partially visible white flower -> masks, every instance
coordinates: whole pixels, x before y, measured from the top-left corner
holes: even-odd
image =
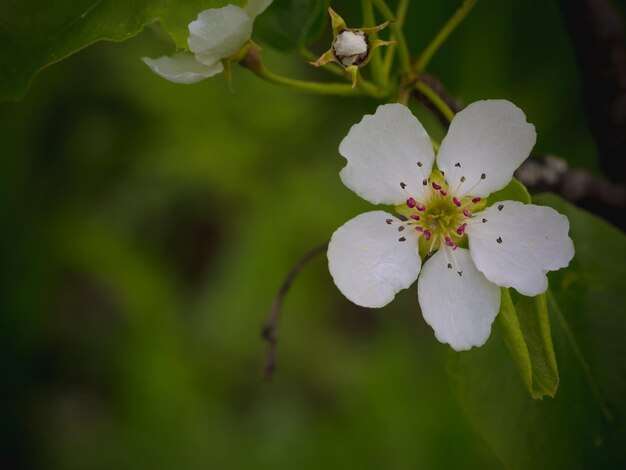
[[[536,140],[535,130],[520,109],[504,99],[475,102],[456,115],[436,157],[437,170],[433,170],[435,155],[429,137],[420,122],[401,104],[380,105],[374,115],[366,115],[361,122],[353,126],[338,148],[348,162],[340,174],[345,185],[370,203],[394,205],[399,217],[383,211],[366,212],[347,222],[332,235],[328,251],[329,269],[336,285],[347,298],[360,306],[381,307],[389,303],[398,291],[407,288],[418,278],[418,297],[424,318],[434,330],[437,338],[458,351],[485,344],[500,306],[500,287],[513,287],[523,295],[534,296],[544,292],[548,285],[546,273],[567,266],[575,254],[567,218],[551,208],[511,201],[497,201],[485,209],[484,198],[509,184],[515,170],[528,156]],[[422,266],[419,250],[420,244],[423,253],[432,254]]]
[[[190,52],[177,52],[171,56],[162,56],[156,59],[142,57],[143,62],[160,76],[172,82],[183,84],[191,84],[220,73],[224,70],[222,61],[234,55],[250,40],[254,19],[260,14],[271,4],[273,0],[249,0],[247,7],[243,9],[231,4],[222,8],[208,9],[200,12],[196,20],[192,21],[188,26],[190,34],[188,40],[188,45]]]

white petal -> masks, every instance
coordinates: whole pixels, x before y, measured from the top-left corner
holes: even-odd
[[[473,103],[456,115],[451,124],[448,133],[442,142],[437,158],[438,168],[443,171],[451,188],[461,185],[454,195],[461,196],[468,195],[486,197],[491,193],[504,187],[511,181],[513,173],[528,156],[536,141],[536,134],[534,126],[526,122],[526,115],[513,104],[505,100],[487,100]],[[465,183],[460,181],[464,175]],[[481,179],[483,173],[485,178]]]
[[[339,174],[345,185],[364,199],[376,204],[401,204],[408,198],[407,193],[422,201],[422,180],[430,175],[434,159],[434,152],[428,135],[423,127],[406,106],[399,104],[386,104],[378,107],[374,115],[365,115],[361,122],[352,126],[348,134],[340,144],[339,153],[349,161]],[[406,191],[401,188],[400,183],[407,184]]]
[[[425,263],[418,282],[418,291],[419,303],[425,320],[433,329],[438,340],[451,346],[455,350],[460,351],[483,345],[489,337],[492,324],[499,310],[500,302],[500,289],[489,281],[475,267],[468,250],[461,248],[454,251],[445,248],[438,251]],[[448,263],[452,264],[452,269],[448,268]]]
[[[410,286],[417,278],[421,265],[421,260],[417,252],[418,233],[408,228],[401,233],[397,229],[400,221],[388,213],[381,211],[374,211],[362,214],[352,219],[335,231],[329,244],[328,251],[329,270],[339,290],[350,300],[359,306],[375,308],[382,307],[392,301],[396,293]],[[385,220],[391,218],[394,222],[389,226]],[[403,235],[407,240],[398,241]]]
[[[190,35],[188,39],[189,48],[195,55],[198,61],[206,64],[210,64],[233,55],[250,39],[252,30],[252,20],[244,10],[234,5],[228,5],[222,8],[203,10],[196,19],[189,24]]]
[[[500,286],[514,288],[523,295],[534,296],[544,292],[548,286],[546,272],[556,270],[567,266],[573,257],[574,249],[572,241],[568,236],[569,224],[568,218],[549,207],[523,204],[515,201],[504,201],[495,204],[476,216],[480,220],[484,219],[488,222],[471,225],[465,230],[468,236],[471,255],[479,270],[491,281]]]
[[[249,0],[247,6],[245,10],[249,16],[253,19],[260,14],[271,4],[273,0]]]
[[[192,54],[182,52],[178,52],[170,56],[162,56],[156,59],[146,57],[142,57],[142,61],[156,73],[162,77],[170,81],[181,84],[192,84],[222,72],[224,66],[219,62],[209,65],[199,63]]]

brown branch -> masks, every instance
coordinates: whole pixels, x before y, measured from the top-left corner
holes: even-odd
[[[274,299],[266,321],[261,331],[261,336],[268,344],[268,348],[263,369],[263,377],[267,380],[271,377],[276,368],[276,353],[278,337],[277,335],[278,325],[281,315],[283,301],[290,288],[293,281],[304,267],[314,258],[327,250],[328,242],[318,246],[308,252],[301,258],[297,262],[292,268],[282,283]]]
[[[437,94],[456,115],[463,107],[461,100],[449,93],[441,81],[437,77],[424,73],[419,75],[419,80],[423,82]],[[450,124],[448,119],[437,107],[433,105],[431,101],[419,91],[414,89],[412,95],[417,101],[423,104],[436,115],[443,127],[448,128]]]

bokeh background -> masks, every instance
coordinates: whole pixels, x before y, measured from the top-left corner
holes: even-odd
[[[260,378],[266,348],[259,333],[275,292],[292,265],[311,248],[329,239],[335,228],[369,207],[339,181],[338,172],[344,164],[336,148],[350,126],[375,109],[376,102],[304,95],[263,82],[239,67],[234,68],[234,93],[220,76],[193,86],[174,85],[151,73],[138,58],[171,51],[157,25],[125,43],[97,43],[38,75],[24,100],[0,104],[0,188],[1,242],[0,348],[3,371],[0,431],[2,468],[387,468],[498,468],[502,466],[467,422],[450,389],[446,372],[447,346],[438,343],[420,315],[414,287],[400,294],[392,305],[376,311],[356,307],[340,295],[328,274],[324,256],[317,257],[302,271],[285,300],[278,353],[278,372],[269,383]],[[522,108],[539,132],[536,150],[561,155],[572,166],[598,174],[597,152],[585,121],[579,70],[557,1],[482,0],[433,61],[431,71],[464,103],[486,98],[507,98]],[[405,26],[414,55],[424,46],[460,2],[414,0]],[[299,58],[265,49],[268,66],[293,77],[324,78]],[[345,0],[332,3],[350,24],[360,24],[358,2]],[[425,108],[413,106],[435,137],[445,132]],[[328,46],[328,30],[315,48],[320,53]]]

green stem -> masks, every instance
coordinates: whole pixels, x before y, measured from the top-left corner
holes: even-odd
[[[423,82],[418,81],[414,86],[416,90],[417,90],[425,96],[443,115],[450,123],[454,117],[454,113],[441,97],[431,88]]]
[[[345,73],[344,69],[338,64],[333,62],[329,62],[324,64],[321,68],[337,76],[350,80],[349,75]],[[311,51],[305,48],[300,49],[300,53],[304,59],[310,62],[315,62],[318,57]]]
[[[392,21],[389,26],[396,41],[399,55],[401,69],[404,74],[408,76],[412,75],[412,73],[409,50],[402,30],[394,20],[394,15],[390,8],[387,5],[384,0],[372,0],[377,9],[379,10],[386,20]]]
[[[604,402],[592,375],[590,367],[584,357],[576,339],[557,302],[552,292],[548,288],[547,296],[552,310],[556,316],[577,359],[587,382],[595,399],[599,406],[604,417],[608,423],[612,424],[614,419]]]
[[[442,28],[418,58],[415,64],[415,70],[419,72],[425,70],[429,62],[440,47],[465,18],[475,5],[478,0],[464,0],[463,4],[457,10],[450,19],[446,22]]]
[[[390,74],[397,47],[396,44],[392,44],[387,48],[387,52],[384,58],[383,63],[383,73],[387,80]],[[399,0],[398,6],[396,12],[396,24],[398,28],[402,29],[404,24],[410,0]],[[396,37],[392,35],[392,40]]]
[[[376,84],[384,86],[386,83],[386,77],[383,73],[381,52],[379,48],[374,48],[371,52],[370,66],[373,80]],[[361,0],[364,27],[372,27],[376,26],[373,7],[372,0]],[[373,43],[377,38],[377,33],[370,34],[370,43]]]

